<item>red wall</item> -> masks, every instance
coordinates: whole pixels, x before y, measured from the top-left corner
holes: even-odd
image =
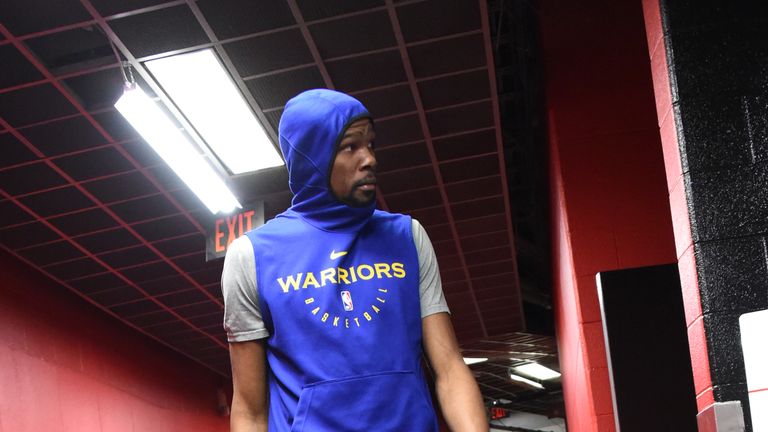
[[[37,274],[22,263],[2,253],[0,257],[0,376],[0,432],[29,432],[52,431],[60,432],[173,431],[228,431],[228,419],[216,415],[216,392],[225,380],[208,370],[140,335],[87,304],[66,289]]]
[[[603,335],[595,279],[596,272],[674,262],[676,257],[662,150],[657,123],[641,2],[567,1],[543,0],[541,22],[549,123],[550,167],[555,315],[567,417],[569,430],[580,432],[615,430]]]
[[[678,140],[672,105],[669,71],[666,58],[667,51],[663,35],[659,0],[643,0],[643,7],[647,37],[647,49],[651,64],[656,104],[657,118],[663,147],[670,204],[675,235],[676,253],[681,280],[694,382],[698,410],[701,412],[714,403],[713,389],[699,288],[689,214],[685,192]]]

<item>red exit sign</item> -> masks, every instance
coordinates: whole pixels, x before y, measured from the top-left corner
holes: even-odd
[[[228,247],[235,239],[243,235],[244,233],[264,224],[264,209],[263,202],[260,201],[248,206],[245,206],[238,211],[216,218],[213,223],[207,234],[206,245],[206,262],[224,257]]]

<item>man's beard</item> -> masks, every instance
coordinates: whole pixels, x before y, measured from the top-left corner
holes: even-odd
[[[355,208],[366,207],[370,205],[375,199],[376,195],[376,190],[374,189],[370,191],[360,191],[364,194],[364,198],[359,198],[355,195],[358,190],[358,187],[353,187],[351,191],[345,196],[339,198],[343,203]]]

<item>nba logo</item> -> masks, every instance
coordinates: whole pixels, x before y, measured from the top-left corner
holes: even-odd
[[[341,291],[341,296],[345,311],[352,311],[353,309],[353,304],[350,292],[348,291]]]

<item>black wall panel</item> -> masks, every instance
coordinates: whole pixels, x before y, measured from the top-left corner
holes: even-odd
[[[718,0],[660,0],[670,76],[671,89],[692,230],[715,401],[742,400],[747,430],[751,431],[742,352],[739,341],[738,317],[743,313],[768,308],[767,260],[766,237],[768,233],[768,2],[753,0],[726,1]]]
[[[697,430],[696,416],[697,412],[680,281],[676,263],[658,266],[598,273],[599,295],[604,329],[607,341],[606,346],[618,427],[621,432],[693,432]]]

